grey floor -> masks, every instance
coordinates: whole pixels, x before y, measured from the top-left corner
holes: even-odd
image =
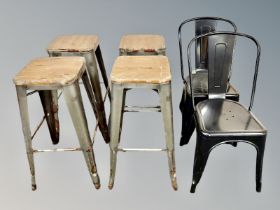
[[[233,1],[223,0],[179,0],[175,1],[161,0],[144,0],[140,1],[126,0],[111,1],[91,0],[72,1],[68,0],[30,1],[0,0],[0,41],[1,45],[0,58],[0,97],[2,101],[0,110],[1,122],[0,168],[0,209],[10,210],[23,209],[33,210],[94,209],[142,209],[245,210],[279,209],[280,178],[278,130],[280,117],[278,108],[279,100],[278,86],[280,74],[277,68],[279,60],[278,24],[280,3],[276,0],[267,1],[255,0],[237,0]],[[61,34],[95,34],[99,35],[108,76],[115,58],[118,54],[118,44],[122,35],[129,33],[147,33],[162,34],[166,39],[167,51],[173,73],[173,99],[177,173],[179,190],[175,193],[170,184],[166,155],[159,153],[127,153],[119,155],[115,185],[111,192],[107,188],[109,173],[109,150],[98,133],[94,147],[102,186],[97,192],[92,184],[82,154],[78,152],[74,153],[39,154],[35,156],[38,189],[35,193],[31,191],[29,171],[24,145],[15,90],[11,78],[30,60],[35,57],[46,56],[45,48],[54,37]],[[234,20],[240,31],[256,36],[262,47],[262,53],[257,91],[253,111],[268,129],[269,132],[264,160],[263,175],[263,189],[261,193],[255,193],[255,150],[251,145],[239,144],[237,148],[226,145],[216,148],[210,156],[205,172],[195,194],[189,194],[191,182],[195,140],[194,134],[188,146],[179,147],[181,117],[178,107],[182,90],[179,68],[179,53],[177,41],[177,28],[181,21],[196,16],[218,16]],[[160,113],[138,114],[125,114],[122,141],[122,146],[149,147],[164,146],[163,124]],[[232,82],[241,94],[241,101],[246,104],[250,93],[254,60],[254,48],[242,40],[236,45]],[[61,132],[61,147],[77,145],[77,139],[65,103],[61,99],[60,106]],[[130,91],[127,100],[129,104],[155,104],[159,101],[155,93],[146,91]],[[30,98],[30,109],[31,121],[33,126],[43,115],[39,102],[38,97],[35,95]],[[45,124],[34,142],[35,148],[52,147]],[[84,91],[83,93],[90,128],[94,127],[95,121]],[[187,40],[193,35],[193,29],[191,26],[185,30]],[[105,107],[109,115],[109,102]]]

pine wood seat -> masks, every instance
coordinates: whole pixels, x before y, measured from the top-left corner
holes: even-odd
[[[48,53],[53,52],[84,52],[95,51],[99,44],[99,41],[98,36],[94,35],[61,35],[63,36],[59,36],[52,41],[47,48]]]
[[[78,56],[85,58],[85,63],[87,71],[90,81],[90,86],[94,94],[95,95],[90,96],[92,103],[96,103],[97,107],[95,113],[96,117],[99,121],[99,127],[106,143],[110,141],[105,110],[105,106],[104,104],[102,90],[99,77],[100,72],[108,95],[109,101],[111,97],[109,84],[106,71],[105,66],[103,59],[98,36],[94,35],[62,35],[55,38],[47,47],[47,51],[50,57],[54,57],[67,56],[67,57]]]
[[[14,81],[15,85],[20,86],[34,86],[38,87],[43,86],[50,86],[61,87],[72,84],[79,79],[85,70],[85,59],[82,57],[45,57],[39,58],[33,60],[28,64],[14,77]]]
[[[166,83],[171,81],[171,74],[168,59],[166,56],[119,56],[114,63],[111,75],[111,81],[118,83],[144,83],[159,84]]]
[[[165,41],[163,37],[164,36],[156,35],[142,35],[137,34],[133,35],[124,35],[121,40],[120,43],[119,47],[120,55],[125,54],[143,53],[144,54],[150,53],[153,54],[160,54],[165,55],[166,48],[165,45]]]

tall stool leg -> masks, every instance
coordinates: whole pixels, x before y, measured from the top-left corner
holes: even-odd
[[[107,91],[108,91],[108,97],[111,102],[111,96],[110,89],[109,85],[106,71],[102,55],[101,51],[100,46],[98,46],[95,52],[96,57],[97,59],[103,80],[105,86]]]
[[[20,86],[16,86],[18,101],[19,105],[20,113],[22,124],[22,128],[24,136],[26,149],[28,159],[31,175],[32,191],[36,190],[37,186],[36,185],[35,175],[34,158],[32,146],[32,141],[31,137],[30,124],[28,110],[28,105],[27,100],[26,89],[25,88]]]
[[[124,90],[122,86],[117,84],[112,84],[112,96],[111,107],[110,128],[110,135],[111,139],[110,144],[110,176],[108,188],[112,189],[114,185],[115,174],[116,170],[117,154],[118,150],[118,146],[120,138],[121,130],[122,118],[123,112],[122,114],[124,104],[123,99],[124,94]]]
[[[100,87],[100,83],[95,55],[93,54],[87,54],[85,55],[86,59],[87,67],[91,83],[96,99],[96,104],[98,109],[98,113],[97,111],[99,122],[100,130],[105,141],[106,142],[108,143],[110,140],[107,123],[106,116],[104,108],[104,104],[102,96],[101,88]]]
[[[171,182],[172,182],[172,186],[176,191],[177,189],[176,168],[175,164],[174,145],[173,123],[172,103],[171,88],[171,83],[166,83],[168,84],[164,84],[160,85],[159,93],[160,97],[160,101],[163,118],[165,131],[165,135],[167,150],[169,167]]]
[[[95,161],[92,145],[90,138],[90,134],[89,134],[87,122],[84,110],[78,82],[73,83],[75,84],[65,87],[64,88],[64,95],[75,129],[84,155],[85,161],[86,159],[87,166],[96,189],[100,189],[100,182]]]
[[[53,144],[58,144],[59,142],[59,127],[58,108],[58,101],[57,90],[40,90],[39,93],[40,99],[43,107],[44,113],[49,130],[50,134]]]

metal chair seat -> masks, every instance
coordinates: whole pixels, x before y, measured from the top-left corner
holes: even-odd
[[[206,70],[196,70],[196,74],[195,72],[192,76],[192,83],[194,95],[196,97],[207,97],[208,93],[208,71]],[[230,84],[228,84],[227,94],[226,92],[227,97],[234,97],[239,98],[239,94],[235,88]],[[187,78],[187,93],[190,95],[191,92],[189,82],[189,75]]]
[[[259,122],[255,116],[242,105],[237,102],[230,100],[220,99],[204,100],[196,105],[196,119],[198,119],[197,125],[201,132],[205,134],[214,135],[214,136],[218,135],[229,136],[263,135],[267,132],[263,125]]]

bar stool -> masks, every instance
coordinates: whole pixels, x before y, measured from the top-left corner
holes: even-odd
[[[95,102],[91,98],[91,102],[96,103],[97,108],[95,111],[96,118],[98,119],[98,125],[99,127],[105,142],[109,143],[110,140],[103,99],[102,94],[98,72],[97,62],[103,79],[103,81],[107,91],[109,99],[111,98],[109,86],[106,71],[103,60],[98,37],[94,35],[62,35],[64,36],[59,36],[52,41],[47,48],[47,51],[50,57],[63,56],[81,56],[85,58],[91,84],[95,97]]]
[[[63,57],[51,58],[47,57],[45,58],[40,58],[33,60],[20,71],[14,78],[14,83],[16,87],[19,106],[25,143],[31,174],[32,190],[36,190],[34,159],[34,153],[40,152],[75,151],[82,151],[91,177],[96,189],[100,188],[100,183],[95,161],[92,144],[89,132],[80,91],[79,80],[81,77],[88,92],[94,97],[89,81],[84,58],[80,57]],[[27,96],[38,91],[44,90],[51,91],[59,91],[57,90],[62,89],[77,135],[80,144],[80,148],[56,149],[45,150],[32,148],[32,140],[40,127],[43,121],[39,125],[33,134],[31,136]]]
[[[111,169],[110,172],[109,189],[113,189],[116,169],[117,153],[120,151],[124,152],[129,151],[165,151],[168,155],[168,159],[170,176],[173,188],[177,190],[176,172],[174,150],[173,122],[172,111],[171,80],[171,74],[168,60],[166,56],[119,56],[114,63],[111,75],[111,93],[112,93],[110,126],[110,135],[111,139],[110,144],[110,165]],[[139,112],[142,111],[153,111],[162,112],[165,132],[166,148],[162,149],[147,149],[125,148],[119,148],[120,136],[123,116],[123,112]],[[155,90],[159,93],[160,99],[160,106],[152,107],[125,106],[125,94],[127,90],[133,89],[134,88],[147,88]]]
[[[127,55],[166,55],[166,50],[164,37],[159,35],[152,35],[131,34],[127,35],[124,35],[121,39],[119,47],[119,54],[120,56]]]

